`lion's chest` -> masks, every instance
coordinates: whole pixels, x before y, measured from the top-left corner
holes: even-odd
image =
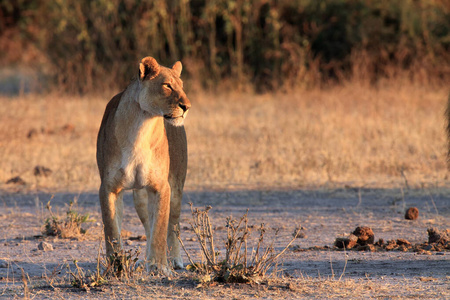
[[[168,169],[165,165],[165,161],[160,159],[165,150],[165,141],[160,137],[162,133],[158,131],[162,129],[151,122],[144,122],[134,130],[128,133],[127,138],[123,140],[121,155],[120,168],[122,175],[123,189],[140,189],[148,186],[151,187],[158,185],[161,180],[167,179],[167,175]]]

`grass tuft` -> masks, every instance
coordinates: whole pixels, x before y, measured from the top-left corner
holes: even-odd
[[[78,237],[82,235],[86,234],[86,230],[81,227],[82,224],[93,221],[90,218],[89,214],[81,214],[73,209],[74,203],[73,201],[70,201],[68,208],[66,212],[66,217],[64,218],[59,217],[53,214],[51,205],[50,204],[51,200],[49,200],[46,207],[50,214],[50,216],[45,220],[44,225],[42,232],[45,236],[54,236],[62,238],[71,238]]]

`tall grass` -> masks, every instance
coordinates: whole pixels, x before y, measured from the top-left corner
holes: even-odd
[[[404,186],[406,177],[409,187],[444,185],[447,174],[444,112],[449,87],[418,86],[401,81],[372,87],[357,83],[343,85],[325,90],[316,89],[291,93],[257,95],[249,93],[209,94],[188,94],[193,105],[186,122],[189,150],[187,189],[229,188],[318,187],[330,184],[338,186],[344,185],[378,187]],[[95,159],[96,137],[107,98],[91,97],[78,98],[50,96],[30,96],[20,99],[0,98],[0,189],[93,191],[98,189],[99,179]],[[50,177],[35,176],[32,171],[37,164],[54,170]],[[8,179],[20,175],[27,185],[4,184]],[[73,131],[62,130],[66,124],[73,124]],[[31,137],[27,137],[31,129],[38,129]]]
[[[450,4],[448,0],[403,0],[381,1],[357,0],[212,0],[208,1],[186,0],[165,1],[161,0],[98,0],[65,0],[57,1],[30,0],[16,2],[0,1],[0,31],[1,49],[5,53],[1,64],[20,63],[23,57],[28,57],[28,64],[39,64],[42,71],[50,75],[62,90],[77,93],[125,85],[136,72],[136,64],[142,56],[151,55],[166,65],[181,59],[185,67],[185,75],[203,86],[212,87],[226,83],[236,89],[254,89],[261,91],[315,86],[356,77],[375,83],[381,78],[391,78],[406,74],[415,82],[426,83],[431,80],[445,82],[450,78]],[[38,54],[17,56],[17,50],[33,50]],[[33,47],[21,47],[18,40]]]

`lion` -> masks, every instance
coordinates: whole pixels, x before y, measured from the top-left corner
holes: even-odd
[[[153,57],[145,57],[140,61],[138,78],[130,83],[126,89],[112,98],[106,107],[97,138],[97,163],[101,179],[99,192],[106,247],[107,257],[122,249],[121,233],[123,210],[123,191],[133,190],[134,205],[140,219],[144,226],[147,239],[146,256],[145,264],[148,271],[155,270],[164,274],[170,274],[167,252],[169,248],[169,258],[175,268],[183,268],[179,242],[173,229],[179,226],[181,203],[187,168],[187,143],[184,122],[191,104],[183,89],[183,83],[181,79],[182,64],[178,61],[171,68],[163,67]]]

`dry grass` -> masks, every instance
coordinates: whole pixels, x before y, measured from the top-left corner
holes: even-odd
[[[264,284],[256,285],[230,285],[226,287],[219,285],[202,289],[195,288],[191,274],[184,274],[174,278],[163,278],[156,276],[148,276],[143,278],[137,283],[124,283],[108,284],[98,288],[94,287],[87,293],[82,289],[73,289],[65,279],[51,285],[44,281],[27,282],[29,286],[16,286],[8,287],[2,291],[1,296],[18,299],[18,295],[27,295],[32,299],[69,299],[103,298],[114,299],[146,299],[150,298],[161,299],[217,299],[221,298],[230,299],[324,299],[328,298],[337,299],[345,298],[350,299],[382,298],[391,299],[420,299],[424,298],[437,299],[443,299],[449,296],[448,287],[449,279],[430,280],[425,286],[418,278],[392,278],[386,279],[370,278],[335,280],[327,278],[313,278],[309,277],[295,278],[278,278]]]
[[[266,274],[268,270],[279,263],[278,259],[282,256],[299,234],[299,230],[296,231],[292,240],[277,254],[274,248],[274,244],[279,230],[277,230],[274,237],[268,239],[266,235],[266,228],[263,223],[259,226],[257,238],[251,236],[251,229],[248,225],[248,211],[239,219],[235,219],[231,217],[227,217],[226,221],[227,235],[225,246],[225,251],[220,251],[222,248],[214,243],[215,237],[208,212],[212,207],[208,206],[203,210],[196,208],[190,203],[192,218],[191,226],[198,240],[201,251],[201,262],[194,262],[186,249],[180,236],[180,232],[176,228],[176,233],[179,241],[189,260],[190,264],[186,269],[197,272],[200,276],[198,280],[200,281],[199,287],[204,284],[208,285],[215,281],[225,283],[260,283],[267,280]],[[270,242],[266,242],[267,238]]]
[[[449,87],[416,86],[398,81],[386,87],[371,88],[358,84],[349,84],[324,90],[301,91],[274,95],[260,95],[224,93],[216,97],[204,94],[189,95],[193,106],[186,123],[189,146],[189,166],[186,189],[222,188],[315,187],[326,185],[353,185],[371,187],[401,186],[407,184],[411,187],[443,185],[447,174],[444,111]],[[0,98],[0,189],[13,190],[52,190],[79,191],[96,190],[100,184],[95,159],[96,135],[108,97],[93,97],[77,98],[33,95],[18,99]],[[33,168],[38,165],[52,168],[53,172],[49,177],[33,175]],[[7,180],[18,175],[26,182],[25,186],[5,184]]]

